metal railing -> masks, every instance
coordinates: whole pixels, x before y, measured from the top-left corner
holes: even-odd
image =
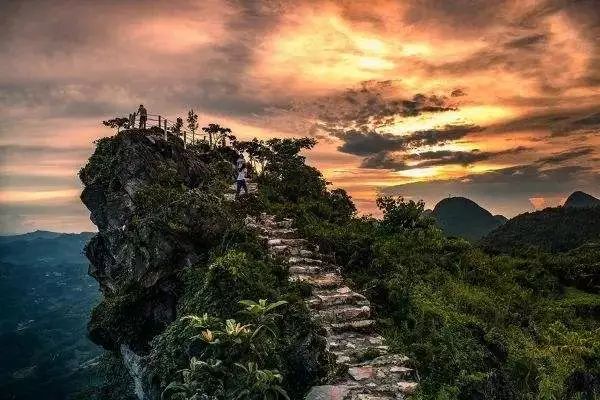
[[[163,130],[165,140],[167,140],[167,134],[170,133],[179,137],[183,140],[184,148],[186,148],[188,142],[192,144],[197,141],[196,137],[190,132],[188,132],[180,127],[177,131],[175,129],[177,125],[176,120],[165,118],[167,117],[157,114],[148,114],[145,123],[142,123],[139,113],[131,113],[129,116],[129,120],[128,129],[133,129],[137,128],[142,129],[149,129],[153,127],[156,127]],[[205,134],[202,140],[206,140]]]

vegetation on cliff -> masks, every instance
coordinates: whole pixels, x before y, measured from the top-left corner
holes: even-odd
[[[488,251],[494,253],[511,253],[515,254],[537,249],[550,252],[562,252],[574,249],[588,242],[593,241],[600,243],[600,206],[586,208],[572,207],[556,207],[519,215],[509,220],[506,224],[491,232],[481,240],[481,245]]]

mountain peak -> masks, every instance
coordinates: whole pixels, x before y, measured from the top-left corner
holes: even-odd
[[[575,191],[568,197],[564,204],[564,207],[569,207],[582,208],[600,206],[600,199],[594,197],[584,192],[580,191]]]
[[[459,236],[474,240],[480,238],[506,221],[505,217],[498,215],[492,215],[489,211],[482,207],[472,200],[464,197],[450,197],[441,200],[435,207],[431,215],[436,219],[438,224],[448,235]]]

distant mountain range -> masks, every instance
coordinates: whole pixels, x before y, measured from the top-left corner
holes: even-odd
[[[13,399],[67,399],[74,393],[89,386],[95,375],[90,368],[101,353],[100,349],[88,339],[86,327],[91,308],[98,302],[100,295],[97,282],[87,274],[88,262],[83,253],[83,248],[93,233],[68,234],[42,231],[37,231],[28,234],[0,237],[0,303],[3,307],[0,322],[0,398]]]
[[[507,223],[508,219],[501,215],[493,215],[487,210],[480,206],[472,200],[462,197],[450,197],[440,201],[429,214],[436,219],[438,225],[447,235],[463,237],[472,240],[477,240],[482,238]],[[576,208],[583,209],[592,208],[600,205],[600,200],[586,193],[577,191],[569,196],[562,207],[554,208],[548,210],[572,209]],[[512,219],[513,220],[522,221],[526,215],[540,215],[536,213],[524,213]],[[575,214],[584,216],[585,212],[572,214],[565,212],[555,211],[559,214],[574,217]],[[550,214],[552,210],[545,213]],[[511,227],[516,225],[510,224]],[[549,246],[553,248],[556,246]]]
[[[458,236],[473,240],[477,240],[506,222],[507,218],[501,215],[493,215],[473,201],[463,197],[450,197],[442,200],[437,204],[430,215],[436,220],[439,227],[449,236]]]

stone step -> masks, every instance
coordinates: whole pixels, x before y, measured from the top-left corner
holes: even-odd
[[[286,238],[270,238],[267,243],[270,246],[280,245],[295,246],[300,247],[304,246],[305,247],[309,245],[309,243],[306,239]]]
[[[328,350],[335,354],[340,363],[349,364],[358,364],[367,360],[373,359],[387,354],[390,347],[385,345],[384,338],[379,335],[371,333],[349,332],[329,335],[326,339]]]
[[[311,275],[322,274],[325,270],[321,267],[313,265],[294,265],[288,268],[290,269],[288,270],[291,275]]]
[[[306,258],[307,257],[311,257],[315,255],[315,253],[309,250],[297,247],[284,244],[274,245],[269,246],[269,249],[272,253],[280,255],[284,255],[297,256]]]
[[[345,397],[350,400],[365,398],[370,398],[361,396],[394,396],[393,398],[404,398],[404,396],[413,394],[418,386],[416,382],[400,380],[393,382],[378,383],[370,382],[359,382],[353,381],[345,382],[341,384],[350,387],[349,397]],[[401,397],[398,397],[398,395],[405,395]]]
[[[366,364],[374,366],[402,365],[408,361],[408,357],[401,354],[387,354],[362,363],[356,365],[366,365]]]
[[[327,274],[311,275],[293,275],[288,279],[292,282],[303,282],[308,284],[317,288],[332,288],[339,287],[343,283],[343,279],[339,274],[335,273],[325,273]]]
[[[287,228],[292,228],[293,222],[293,220],[288,218],[284,218],[284,219],[275,223],[278,228],[284,228],[289,229]]]
[[[297,229],[293,228],[279,228],[275,229],[264,229],[264,233],[271,238],[294,238],[297,234]]]
[[[331,335],[326,338],[328,350],[332,352],[336,357],[339,364],[356,365],[360,365],[366,361],[370,361],[377,358],[388,354],[389,350],[389,346],[385,345],[384,338],[378,334],[354,332],[344,332],[336,335]]]
[[[323,309],[318,312],[318,316],[322,321],[331,322],[346,322],[364,319],[368,319],[371,314],[370,306],[366,305],[362,306],[346,305],[336,306]]]
[[[383,383],[401,380],[413,377],[414,373],[413,369],[404,366],[392,365],[383,366],[364,365],[360,366],[348,367],[348,373],[353,380],[358,381],[378,381]]]
[[[363,350],[384,345],[385,339],[381,336],[377,334],[370,334],[351,332],[345,332],[347,333],[334,334],[327,337],[327,345],[329,350],[340,350],[348,348],[356,350]]]
[[[342,332],[372,332],[375,326],[375,320],[366,319],[360,320],[347,322],[335,323],[329,325],[332,331],[337,333]]]
[[[337,364],[352,365],[356,364],[360,362],[380,356],[385,355],[389,353],[389,346],[383,345],[378,346],[374,346],[370,348],[364,350],[360,350],[354,349],[347,347],[341,350],[331,351],[331,353],[335,355]]]
[[[318,259],[307,257],[306,257],[293,256],[288,259],[288,263],[293,265],[294,264],[300,264],[317,265],[321,265],[325,262],[319,259]]]
[[[370,304],[368,300],[362,295],[353,291],[348,286],[344,286],[335,290],[327,290],[315,291],[313,297],[307,301],[309,306],[310,307],[316,309],[322,309],[338,305],[349,305],[362,306]]]

